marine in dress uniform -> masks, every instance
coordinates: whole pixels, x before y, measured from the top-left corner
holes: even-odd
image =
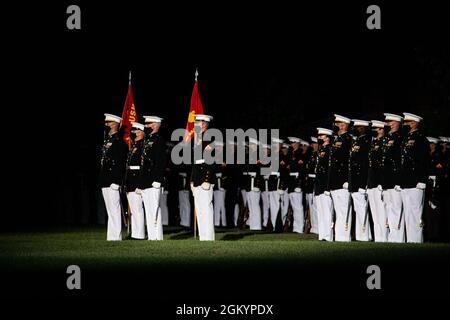
[[[127,153],[127,147],[118,131],[122,118],[111,114],[105,114],[105,138],[102,151],[100,178],[100,185],[105,203],[108,217],[107,232],[107,241],[114,241],[122,240],[121,231],[121,214],[122,206],[120,198],[120,186],[122,183]]]
[[[227,178],[226,165],[225,163],[221,164],[216,164],[216,183],[214,187],[213,197],[214,213],[214,225],[226,227],[227,226],[226,211],[225,205],[226,191],[226,182]],[[224,143],[216,141],[214,143],[215,148],[215,152],[221,157],[223,154],[223,149]]]
[[[398,115],[387,113],[385,113],[385,122],[390,128],[384,141],[382,150],[383,154],[381,171],[383,194],[383,201],[385,205],[386,212],[389,228],[388,242],[405,242],[404,221],[404,216],[402,212],[402,203],[400,183],[401,148],[402,140],[402,136],[400,132],[401,123],[403,118]]]
[[[332,130],[323,128],[317,128],[318,132],[318,138],[319,146],[317,154],[317,159],[315,171],[314,190],[314,195],[317,208],[318,220],[318,240],[333,241],[334,236],[332,227],[333,221],[333,202],[328,188],[329,168],[329,156],[332,136],[333,134]]]
[[[262,230],[262,225],[260,201],[261,197],[260,193],[261,185],[262,178],[260,174],[260,166],[257,161],[257,163],[249,163],[247,166],[247,175],[243,178],[246,178],[245,187],[249,212],[249,216],[247,221],[250,228],[250,230]],[[259,143],[256,139],[249,138],[249,154],[252,153],[257,154]]]
[[[157,116],[144,116],[145,122],[145,131],[146,135],[144,140],[142,161],[141,162],[141,183],[140,187],[145,209],[146,220],[148,236],[148,240],[163,240],[162,216],[160,207],[161,195],[163,191],[163,185],[164,173],[166,165],[166,143],[159,133],[159,129],[163,119]]]
[[[353,119],[354,134],[355,138],[353,142],[350,154],[350,180],[349,189],[351,193],[355,212],[355,235],[357,241],[368,241],[372,240],[371,230],[369,220],[369,206],[367,194],[368,166],[368,158],[372,137],[369,133],[369,121]]]
[[[127,194],[127,197],[131,212],[131,237],[134,239],[145,239],[145,220],[143,203],[141,189],[140,191],[141,181],[141,166],[144,137],[144,125],[133,121],[130,135],[130,139],[134,141],[128,154],[127,161],[125,178],[125,182]]]
[[[311,137],[310,140],[311,151],[307,160],[305,170],[306,168],[306,172],[304,188],[306,208],[307,214],[309,214],[311,226],[310,232],[313,233],[318,234],[318,224],[317,205],[314,199],[314,186],[316,174],[315,173],[316,166],[318,153],[318,142],[317,137]]]
[[[288,186],[289,201],[293,211],[293,232],[299,233],[303,233],[304,229],[304,220],[303,197],[302,189],[305,173],[305,160],[303,152],[299,144],[304,143],[299,137],[288,137],[288,139],[291,144],[292,150],[289,155],[288,166],[289,169]]]
[[[439,138],[426,137],[430,144],[430,159],[429,174],[427,184],[424,218],[424,241],[441,241],[442,212],[443,202],[442,186],[444,177],[445,161],[442,151]]]
[[[335,114],[335,124],[338,128],[338,132],[330,149],[330,161],[329,168],[330,172],[329,177],[329,186],[333,202],[336,215],[335,224],[335,241],[351,241],[350,229],[352,222],[352,213],[350,194],[348,189],[349,187],[349,159],[352,142],[352,138],[348,131],[351,120],[349,118]]]
[[[168,204],[169,194],[169,183],[170,173],[171,175],[170,167],[166,165],[163,175],[162,190],[160,199],[160,203],[161,217],[162,225],[165,226],[169,225],[169,208]],[[166,159],[171,157],[170,156],[170,152],[171,144],[172,143],[166,142],[166,146],[165,150],[166,154]]]
[[[204,133],[207,129],[212,118],[211,116],[202,114],[197,114],[194,121],[195,131],[194,148],[201,148],[202,153],[202,158],[198,159],[194,159],[191,176],[191,189],[193,193],[200,241],[215,240],[214,223],[213,196],[213,190],[216,180],[214,164],[207,164],[203,158],[204,152],[210,149],[209,144],[200,137],[199,133]]]
[[[269,176],[271,175],[263,175],[262,178],[261,194],[262,210],[262,215],[263,217],[262,222],[262,227],[267,229],[267,225],[269,220],[270,205],[269,198],[269,189],[268,185],[269,181]],[[263,151],[266,157],[270,157],[270,145],[264,144],[262,144]],[[262,164],[260,168],[261,171],[262,169],[263,168],[267,168],[271,165],[269,164]]]
[[[270,213],[271,222],[274,232],[281,232],[286,219],[289,203],[289,197],[287,191],[287,179],[288,175],[287,168],[287,157],[281,150],[284,140],[277,138],[272,138],[272,152],[277,152],[279,155],[279,170],[277,171],[271,172],[268,182],[269,195]],[[280,213],[281,226],[277,226],[277,218]]]
[[[430,161],[429,150],[429,143],[425,136],[420,131],[418,127],[423,118],[412,113],[404,113],[404,125],[409,128],[409,132],[404,138],[401,150],[401,196],[404,210],[406,234],[407,243],[419,243],[423,242],[423,223],[422,219],[425,197],[425,191],[428,178],[428,170]]]
[[[383,201],[382,193],[383,189],[381,185],[381,181],[382,171],[381,171],[383,155],[383,146],[385,137],[384,132],[385,123],[383,121],[373,120],[371,121],[372,127],[372,131],[374,135],[371,144],[369,155],[368,182],[367,191],[370,209],[372,215],[374,230],[374,242],[387,242],[389,230],[386,212]]]
[[[188,168],[182,164],[180,169],[178,173],[178,178],[177,182],[178,188],[178,196],[180,220],[180,225],[184,227],[191,227],[191,207],[189,189],[189,184],[190,186],[188,171],[187,173]]]

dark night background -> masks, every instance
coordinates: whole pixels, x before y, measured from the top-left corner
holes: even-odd
[[[91,211],[96,207],[92,194],[95,189],[102,133],[103,112],[121,114],[127,90],[128,70],[132,69],[135,104],[139,115],[156,114],[165,118],[164,127],[168,129],[184,127],[187,118],[195,68],[199,69],[199,88],[205,111],[215,117],[213,125],[220,128],[280,128],[282,136],[293,135],[309,138],[316,126],[329,126],[333,113],[340,113],[353,118],[382,119],[382,113],[407,111],[423,115],[426,134],[449,136],[450,75],[449,20],[444,6],[423,1],[412,4],[408,2],[382,3],[324,3],[306,4],[258,3],[245,5],[229,2],[186,4],[171,1],[165,5],[140,5],[129,2],[118,4],[76,1],[68,3],[23,5],[5,12],[11,31],[6,34],[5,57],[7,99],[12,99],[6,110],[16,121],[11,122],[14,140],[5,150],[10,150],[8,163],[18,161],[20,168],[10,170],[15,177],[8,185],[10,205],[4,226],[17,227],[36,224],[43,225],[79,221],[67,218],[67,210],[79,210],[78,191],[84,188],[89,191]],[[369,4],[378,4],[381,8],[382,30],[366,29],[366,9]],[[67,30],[66,25],[66,7],[77,3],[81,8],[81,30]]]
[[[314,134],[317,126],[329,127],[334,113],[340,113],[352,118],[382,119],[382,112],[412,112],[423,116],[426,135],[450,137],[450,14],[444,2],[412,1],[336,1],[247,3],[226,1],[183,3],[165,0],[163,4],[123,1],[116,3],[73,0],[52,3],[44,2],[2,4],[2,77],[4,138],[3,145],[3,193],[1,230],[55,230],[54,226],[69,225],[68,229],[81,223],[80,211],[89,210],[89,224],[94,222],[98,203],[95,194],[103,131],[103,112],[121,114],[126,96],[129,70],[133,70],[133,86],[136,109],[140,116],[154,114],[164,117],[165,131],[185,126],[196,66],[199,71],[199,90],[206,113],[214,116],[213,126],[220,128],[280,128],[282,137],[297,135],[305,139]],[[262,298],[270,289],[287,310],[316,317],[324,311],[349,315],[360,315],[356,305],[343,305],[335,299],[381,299],[382,293],[353,290],[360,284],[350,264],[341,266],[304,268],[300,271],[280,268],[276,273],[282,280],[245,288],[246,272],[222,273],[221,282],[230,284],[251,303],[274,303]],[[199,286],[191,292],[194,282],[208,281],[217,274],[203,273],[206,268],[189,274],[187,283],[176,283],[164,276],[187,272],[178,270],[160,270],[156,284],[145,269],[128,270],[125,276],[112,270],[88,274],[95,290],[87,291],[93,298],[146,298],[146,305],[95,303],[102,311],[127,312],[127,316],[138,307],[149,316],[166,307],[157,299],[172,299],[170,303],[198,302],[200,298],[238,303],[243,302],[224,291],[210,295]],[[360,305],[372,314],[377,311],[386,315],[386,307],[404,315],[404,311],[435,310],[436,304],[398,302],[397,298],[408,298],[417,291],[424,297],[435,298],[448,283],[448,264],[435,265],[406,259],[402,264],[386,267],[383,280],[394,303]],[[27,290],[33,290],[43,297],[47,288],[55,298],[62,292],[65,297],[81,298],[64,289],[66,273],[46,274],[38,271],[25,277],[6,273],[2,279],[25,297]],[[67,30],[66,7],[77,3],[81,8],[81,30]],[[366,9],[371,3],[381,6],[381,30],[368,30]],[[307,287],[316,289],[320,309],[311,307],[300,295]],[[57,304],[42,304],[36,309],[24,304],[14,312],[45,310],[47,316],[52,315]],[[324,275],[323,282],[334,290],[323,293],[317,286],[315,273]],[[304,287],[289,287],[287,277],[295,273]],[[160,285],[163,294],[151,296],[149,292]],[[133,280],[143,286],[130,289],[127,282]],[[72,312],[86,304],[74,303],[68,310]]]

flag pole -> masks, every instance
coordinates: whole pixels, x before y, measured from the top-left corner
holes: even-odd
[[[195,241],[197,237],[196,236],[197,223],[196,214],[196,210],[194,205],[194,239]],[[198,68],[196,68],[195,75],[195,82],[197,82],[198,74]]]
[[[197,240],[197,210],[195,210],[195,205],[194,207],[194,240]],[[195,82],[197,82],[198,72],[198,68],[195,68]]]
[[[131,84],[131,70],[129,70],[129,84]]]

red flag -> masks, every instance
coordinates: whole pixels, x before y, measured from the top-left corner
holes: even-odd
[[[129,147],[131,144],[130,138],[131,122],[137,122],[138,119],[135,107],[133,95],[131,83],[131,72],[130,70],[129,81],[128,90],[123,110],[122,117],[122,123],[121,127],[123,127],[123,134],[124,132],[123,138]]]
[[[193,136],[194,134],[194,123],[195,115],[198,114],[203,114],[203,108],[201,100],[198,91],[198,82],[197,80],[198,72],[196,69],[195,76],[195,82],[192,93],[191,98],[190,107],[190,111],[188,117],[184,138],[183,140],[188,143]]]

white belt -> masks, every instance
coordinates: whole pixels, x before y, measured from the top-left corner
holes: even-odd
[[[271,172],[270,176],[271,175],[274,175],[278,177],[280,176],[280,173],[278,172]]]
[[[184,173],[180,172],[179,175],[183,177],[187,177],[187,173]]]
[[[308,177],[315,178],[316,178],[316,175],[314,174],[308,174]]]
[[[203,159],[199,159],[201,160],[197,160],[196,159],[195,164],[201,164],[205,163],[205,160]]]
[[[248,175],[252,176],[250,177],[255,177],[256,176],[256,172],[248,172]]]
[[[140,166],[128,166],[128,169],[131,170],[139,170],[140,168]]]
[[[222,177],[222,173],[216,173],[216,177]]]
[[[243,175],[248,175],[248,172],[243,172]]]
[[[290,176],[298,177],[299,173],[297,172],[293,172],[295,173],[290,173]]]

